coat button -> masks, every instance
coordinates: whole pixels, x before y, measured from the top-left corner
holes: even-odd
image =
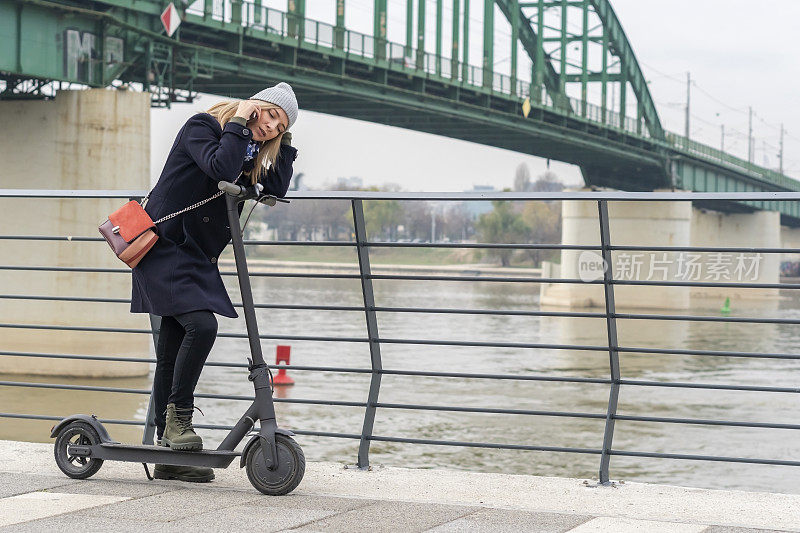
[[[246,135],[250,135],[250,130],[247,128],[243,128],[242,133],[242,134]]]
[[[211,263],[216,263],[217,259],[216,257],[212,257],[210,260]]]
[[[206,216],[204,217],[203,217],[202,221],[205,223],[209,222],[210,218]]]

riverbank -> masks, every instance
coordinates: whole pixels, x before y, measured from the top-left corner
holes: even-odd
[[[487,263],[479,263],[448,265],[420,265],[371,263],[371,273],[376,274],[422,275],[499,276],[524,277],[541,277],[542,268],[510,267],[500,267]],[[303,261],[290,261],[248,258],[248,270],[252,273],[272,273],[276,272],[299,273],[359,273],[359,263]],[[221,258],[219,262],[219,268],[235,270],[235,264],[233,258]]]
[[[443,265],[375,263],[371,262],[371,270],[373,274],[424,275],[504,276],[517,277],[542,277],[544,270],[540,267],[500,267],[492,263],[470,263]],[[248,271],[255,273],[273,273],[277,272],[300,273],[305,272],[312,273],[358,273],[359,267],[357,262],[304,261],[248,258]],[[221,269],[235,269],[235,264],[232,256],[220,258],[219,263]],[[781,276],[778,281],[783,284],[800,284],[800,277],[789,277]]]
[[[591,480],[455,471],[378,467],[366,472],[335,463],[308,462],[304,479],[292,494],[282,497],[264,497],[249,485],[244,471],[234,466],[215,470],[217,478],[209,484],[193,484],[174,481],[146,481],[141,464],[106,462],[97,474],[88,480],[70,480],[56,468],[51,445],[0,440],[0,531],[76,530],[81,531],[142,531],[144,516],[149,526],[165,531],[197,529],[219,531],[339,531],[343,532],[420,531],[450,532],[501,531],[594,532],[739,533],[761,531],[800,531],[800,495],[697,489],[663,485],[617,482],[610,486],[598,486]]]

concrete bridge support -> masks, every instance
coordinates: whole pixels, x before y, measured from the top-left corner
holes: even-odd
[[[690,202],[645,202],[611,201],[609,205],[611,245],[644,246],[781,247],[781,230],[778,212],[759,212],[744,214],[730,214],[694,208]],[[779,283],[780,254],[724,252],[668,252],[631,250],[612,252],[613,277],[617,280]],[[617,285],[614,290],[617,308],[685,309],[710,306],[718,309],[729,296],[732,307],[737,301],[746,300],[772,306],[777,300],[777,290],[771,289],[642,286],[638,285]],[[568,245],[600,245],[598,209],[595,201],[563,201],[562,206],[562,242]],[[604,307],[602,285],[549,283],[540,286],[541,305],[572,308]],[[560,265],[545,265],[543,277],[590,280],[602,279],[602,262],[597,252],[562,250]]]
[[[638,202],[618,201],[609,203],[610,231],[611,244],[619,245],[688,246],[691,238],[691,205],[687,202]],[[613,252],[614,279],[669,280],[676,277],[676,253],[626,252]],[[600,236],[598,206],[596,201],[563,201],[562,206],[562,244],[600,246]],[[670,308],[687,308],[689,303],[689,291],[684,288],[668,287],[618,286],[614,288],[617,306],[656,306]],[[541,285],[541,304],[576,308],[587,307],[605,307],[602,284],[553,284]],[[552,277],[587,280],[602,280],[602,260],[598,251],[562,250],[560,272]]]
[[[759,211],[743,214],[723,213],[693,208],[692,219],[692,246],[781,248],[781,234],[780,217],[778,211]],[[781,254],[725,252],[692,252],[692,255],[700,256],[699,262],[703,268],[702,281],[719,282],[764,283],[774,284],[779,282]],[[763,300],[769,301],[778,299],[777,291],[772,289],[698,287],[692,289],[692,298],[695,305],[718,305],[730,296],[732,306],[741,300],[749,300],[748,305],[752,305],[754,301]]]
[[[150,103],[148,94],[100,89],[76,91],[59,91],[55,99],[48,101],[0,101],[0,151],[3,155],[1,187],[35,189],[146,189],[149,184]],[[110,213],[124,203],[125,199],[0,199],[0,231],[3,235],[100,236],[96,228]],[[8,328],[0,330],[0,351],[139,357],[146,357],[151,353],[152,339],[148,334],[137,334]],[[0,323],[131,328],[150,328],[146,315],[131,315],[128,303],[106,303],[3,299],[0,303]],[[0,277],[0,294],[85,297],[130,298],[130,274],[30,271],[3,271]],[[3,240],[2,265],[116,268],[128,268],[111,253],[105,242],[84,242]],[[0,359],[0,373],[110,377],[147,375],[148,364],[43,358],[28,358],[2,355]]]
[[[783,248],[800,249],[800,228],[795,228],[783,226],[781,229],[781,247]],[[786,253],[781,255],[781,261],[800,262],[800,253]]]

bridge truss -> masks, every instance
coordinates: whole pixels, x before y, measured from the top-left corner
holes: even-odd
[[[249,96],[267,84],[283,80],[292,83],[302,108],[438,134],[579,165],[587,185],[636,191],[675,187],[700,191],[798,191],[800,182],[678,135],[665,132],[632,47],[608,0],[483,0],[482,53],[479,64],[469,58],[469,0],[453,0],[448,43],[443,42],[443,0],[436,0],[436,12],[429,16],[426,1],[406,0],[405,43],[387,40],[387,0],[374,0],[373,34],[356,32],[345,27],[346,0],[335,0],[335,24],[306,18],[305,0],[288,0],[286,12],[268,8],[259,0],[216,0],[176,1],[183,22],[173,37],[166,36],[158,18],[166,3],[160,0],[0,0],[0,34],[7,45],[0,49],[0,99],[50,97],[58,83],[97,87],[138,85],[151,93],[154,107],[191,101],[199,91],[239,98]],[[798,206],[777,204],[787,223],[800,223]],[[732,210],[775,208],[764,204],[741,202],[727,206]],[[424,41],[431,19],[436,29],[434,46]],[[502,40],[504,26],[510,30],[510,39]],[[509,64],[495,57],[509,53]]]

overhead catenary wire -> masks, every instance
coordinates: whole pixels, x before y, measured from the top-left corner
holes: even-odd
[[[698,89],[702,93],[709,98],[720,105],[732,111],[741,113],[747,116],[748,112],[747,108],[738,108],[731,105],[717,98],[712,94],[704,89],[698,84],[696,80],[692,80],[692,86]]]
[[[718,112],[719,122],[712,121],[692,113],[688,114],[693,120],[715,128],[723,128],[722,139],[737,137],[750,140],[750,136],[741,132]],[[733,105],[718,97],[702,85],[695,79],[691,79],[688,86],[696,88],[701,95],[720,106],[722,110],[745,116],[749,114],[749,108]],[[648,81],[659,80],[666,80],[683,85],[687,83],[682,73],[668,73],[646,62],[639,60],[639,64],[656,75],[648,76]],[[559,6],[553,5],[546,8],[543,22],[544,28],[553,31],[560,31],[562,12]],[[774,135],[759,135],[753,135],[753,152],[782,150],[776,146],[777,141]],[[471,23],[470,35],[483,26],[483,19],[472,15],[478,12],[478,4],[471,5],[469,12],[465,12],[463,4],[459,4],[458,15],[461,20],[466,16]],[[425,34],[427,49],[431,42],[430,35],[437,25],[435,2],[424,0],[426,10],[430,15],[426,22]],[[392,23],[401,26],[411,24],[414,31],[418,31],[416,24],[419,6],[416,2],[414,20],[408,21],[406,16],[397,16],[401,11],[397,9],[387,9],[387,16]],[[584,33],[583,23],[578,22],[581,17],[568,15],[566,25],[568,32],[577,36]],[[538,26],[536,6],[529,6],[522,10],[521,24],[529,23]],[[442,24],[443,32],[449,31],[449,23],[453,15],[453,6],[452,2],[442,6]],[[365,12],[373,11],[374,6],[369,2],[362,0],[349,0],[348,4],[350,8]],[[782,127],[767,120],[756,112],[752,115],[759,124],[775,132],[779,132]],[[510,39],[511,33],[507,30],[509,24],[495,24],[494,35],[502,40]],[[593,10],[590,14],[591,19],[586,31],[590,34],[602,26],[596,14]],[[685,103],[671,102],[657,102],[659,106],[675,110],[685,107]],[[552,51],[545,56],[551,61],[565,61],[569,64],[569,55],[556,57]],[[706,128],[691,127],[691,131],[701,136],[713,134]],[[798,137],[791,134],[784,129],[783,133],[785,140],[800,141]],[[735,141],[727,144],[726,148],[733,151],[738,145]],[[507,64],[510,58],[505,56],[494,63]],[[451,52],[441,54],[452,60]],[[451,47],[443,46],[443,52],[449,51]],[[784,145],[782,160],[786,161]],[[578,8],[568,7],[568,13]],[[714,134],[719,140],[719,131]],[[524,53],[520,60],[525,62]],[[462,36],[460,46],[464,45]],[[528,69],[521,69],[526,74]],[[570,65],[577,68],[581,65]],[[526,77],[523,73],[520,80]],[[498,21],[506,21],[502,17]]]

